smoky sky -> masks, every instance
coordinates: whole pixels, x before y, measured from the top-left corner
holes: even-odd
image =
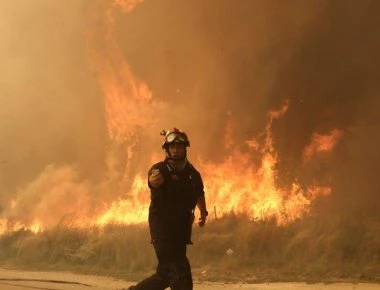
[[[2,198],[11,194],[18,187],[36,178],[48,164],[68,164],[79,163],[88,167],[96,168],[102,160],[102,152],[104,145],[104,128],[102,96],[99,91],[96,80],[90,71],[85,49],[83,18],[83,3],[79,1],[67,1],[61,4],[44,0],[30,2],[0,1],[0,35],[1,39],[0,52],[1,66],[0,81],[0,185]],[[91,171],[87,169],[86,174],[91,176]]]
[[[156,97],[169,102],[170,108],[161,119],[178,119],[176,115],[187,115],[187,121],[184,125],[194,132],[195,143],[202,147],[202,151],[208,154],[214,154],[213,158],[218,158],[219,152],[211,148],[222,140],[227,113],[231,113],[238,124],[235,133],[239,141],[250,138],[263,128],[267,120],[266,115],[269,109],[278,109],[280,102],[271,100],[271,94],[276,76],[282,66],[286,65],[294,50],[306,33],[316,25],[325,6],[324,1],[290,1],[285,4],[280,1],[156,1],[144,1],[130,16],[124,18],[119,28],[119,38],[127,58],[135,73],[149,84]],[[280,98],[285,99],[289,97],[286,92],[282,92]],[[199,130],[205,132],[198,135]]]
[[[237,144],[254,137],[263,130],[268,120],[268,111],[280,108],[285,100],[290,101],[287,113],[273,124],[274,141],[279,153],[279,183],[285,186],[297,178],[306,184],[315,179],[332,182],[334,195],[326,202],[332,210],[337,205],[348,210],[357,209],[378,208],[380,185],[376,174],[379,170],[379,73],[379,58],[380,44],[378,34],[379,21],[377,16],[380,6],[379,1],[305,1],[193,0],[145,0],[129,14],[119,16],[116,23],[117,40],[134,74],[149,86],[155,98],[168,105],[158,113],[158,128],[178,126],[188,130],[192,144],[192,154],[215,160],[221,160],[228,152],[222,145],[225,126],[229,116],[234,121]],[[104,163],[104,148],[107,141],[104,114],[104,98],[88,61],[84,34],[86,30],[86,10],[93,5],[92,1],[65,1],[61,3],[44,0],[37,0],[23,5],[3,1],[1,5],[0,30],[2,39],[0,53],[2,64],[0,83],[0,154],[1,190],[7,193],[32,180],[49,164],[77,164],[86,178],[100,178]],[[333,153],[318,158],[306,165],[302,163],[302,153],[314,132],[327,133],[335,128],[343,130],[345,135]]]
[[[374,213],[379,211],[380,184],[376,175],[379,170],[379,124],[380,120],[379,113],[379,57],[380,39],[377,34],[377,28],[380,24],[375,12],[380,8],[378,1],[330,1],[324,14],[321,18],[319,27],[305,36],[295,50],[289,63],[281,68],[276,80],[276,86],[272,92],[271,101],[276,103],[280,94],[285,92],[291,99],[292,104],[283,121],[276,124],[276,134],[279,146],[282,151],[283,166],[288,166],[302,177],[309,173],[309,180],[316,170],[332,179],[334,194],[331,198],[336,202],[330,203],[332,211],[343,208],[348,212],[372,209]],[[302,171],[294,160],[299,160],[301,149],[310,137],[310,133],[315,131],[325,133],[332,128],[339,128],[345,130],[345,136],[329,160],[320,160],[312,165],[313,173]]]
[[[256,135],[264,127],[269,110],[278,109],[285,100],[289,100],[289,109],[282,119],[273,124],[275,143],[279,153],[279,183],[286,185],[297,179],[307,185],[315,179],[331,182],[334,195],[328,199],[331,211],[336,211],[337,207],[347,211],[369,209],[378,211],[380,186],[377,176],[379,169],[379,86],[380,38],[378,34],[379,21],[377,15],[380,5],[377,1],[182,1],[151,1],[143,2],[119,27],[119,37],[134,72],[147,82],[157,97],[169,102],[171,109],[188,118],[187,126],[195,133],[193,139],[208,157],[216,159],[229,152],[220,153],[222,138],[227,112],[231,112],[236,124],[235,137],[240,141]],[[322,157],[306,165],[302,164],[302,153],[314,132],[326,134],[335,128],[343,130],[345,136],[333,153]],[[165,113],[173,117],[172,112]]]

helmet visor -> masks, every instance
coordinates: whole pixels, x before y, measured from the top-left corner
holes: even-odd
[[[188,142],[187,138],[183,133],[177,132],[170,132],[166,137],[166,143],[171,143],[176,141],[185,143]]]

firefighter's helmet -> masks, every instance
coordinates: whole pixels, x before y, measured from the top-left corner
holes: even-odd
[[[185,144],[186,148],[190,146],[190,143],[186,133],[176,128],[171,129],[173,130],[169,130],[167,131],[165,130],[161,131],[161,135],[164,136],[164,141],[162,145],[163,150],[164,149],[167,149],[169,144],[176,142]]]

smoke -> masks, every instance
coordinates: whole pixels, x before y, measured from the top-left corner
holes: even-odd
[[[379,158],[377,151],[379,140],[378,126],[379,60],[377,56],[380,40],[376,33],[379,22],[376,15],[380,5],[375,1],[239,1],[152,1],[144,1],[119,27],[119,38],[133,71],[150,86],[156,97],[169,103],[169,109],[161,116],[162,124],[169,121],[188,130],[194,145],[190,153],[217,160],[229,153],[222,149],[224,130],[229,119],[234,118],[234,138],[241,143],[259,133],[267,120],[267,111],[280,107],[284,100],[289,100],[289,109],[283,118],[273,124],[276,147],[279,151],[279,184],[286,186],[296,179],[305,184],[318,180],[332,184],[333,194],[323,206],[335,213],[340,206],[339,211],[347,212],[371,209],[378,212],[378,193],[380,188],[377,177]],[[302,154],[315,134],[326,135],[335,130],[342,132],[342,138],[332,152],[322,153],[305,165]]]
[[[323,1],[313,2],[295,1],[284,3],[280,1],[190,1],[144,1],[130,16],[124,18],[119,27],[119,38],[132,69],[140,78],[146,81],[156,97],[170,103],[170,108],[160,117],[165,126],[177,125],[187,129],[196,146],[192,151],[195,155],[201,152],[214,159],[221,158],[221,152],[213,147],[219,146],[229,114],[236,119],[238,126],[234,132],[239,140],[250,138],[265,127],[267,110],[279,107],[280,103],[271,103],[270,96],[278,72],[287,62],[306,32],[313,28],[325,6]],[[289,97],[286,93],[281,93],[282,100]]]
[[[378,95],[380,88],[376,80],[379,76],[379,61],[377,54],[380,44],[380,40],[377,36],[376,28],[379,24],[375,11],[380,8],[379,3],[375,1],[331,1],[321,18],[319,28],[309,32],[302,40],[295,50],[291,59],[280,71],[276,80],[276,86],[271,93],[271,104],[278,102],[280,94],[286,94],[291,97],[293,103],[283,121],[277,124],[276,133],[282,155],[283,168],[288,166],[289,178],[294,174],[301,175],[306,181],[316,174],[332,179],[334,195],[326,202],[331,211],[343,211],[349,214],[359,211],[378,212],[378,202],[379,182],[373,174],[379,170],[379,159],[378,148],[380,137],[378,131],[379,115],[374,113],[379,109]],[[335,128],[345,130],[345,135],[333,154],[315,161],[309,172],[299,167],[300,151],[310,139],[313,132],[326,133]]]
[[[102,171],[105,140],[105,124],[102,116],[104,108],[102,96],[98,89],[97,82],[89,68],[83,38],[83,1],[69,1],[61,3],[44,0],[38,0],[21,4],[3,0],[0,5],[0,34],[1,40],[0,53],[2,61],[2,68],[0,72],[0,184],[0,203],[3,208],[9,206],[10,200],[16,196],[17,189],[32,181],[40,175],[49,164],[63,165],[70,164],[79,164],[79,175],[92,179],[98,178]]]
[[[79,216],[90,216],[92,205],[95,200],[94,195],[90,194],[94,191],[89,184],[80,180],[77,173],[74,168],[67,166],[63,166],[59,168],[52,166],[48,166],[35,180],[21,189],[13,201],[11,206],[4,214],[8,219],[8,226],[13,229],[18,223],[21,225],[27,225],[34,222],[43,224],[43,228],[49,228],[63,222],[70,224]],[[77,212],[79,208],[81,212]]]
[[[320,209],[341,207],[342,211],[376,209],[380,186],[376,173],[379,169],[379,84],[379,39],[377,35],[379,3],[375,1],[293,1],[199,0],[145,0],[127,14],[119,13],[115,19],[116,41],[133,74],[147,84],[155,100],[167,106],[154,108],[157,123],[139,126],[147,137],[133,143],[135,157],[128,166],[141,169],[140,159],[146,161],[154,148],[160,148],[159,130],[175,126],[186,130],[191,139],[190,158],[195,161],[198,156],[212,160],[220,160],[230,153],[223,145],[225,129],[229,121],[234,124],[230,138],[234,144],[245,144],[260,134],[268,120],[268,111],[280,108],[285,100],[289,101],[289,110],[272,124],[275,147],[279,150],[278,183],[287,187],[296,179],[307,185],[315,179],[332,183],[333,194],[321,201]],[[110,142],[107,130],[104,93],[91,64],[85,35],[88,31],[87,13],[94,5],[107,6],[105,1],[67,1],[61,3],[44,0],[37,0],[22,6],[10,3],[0,3],[0,30],[2,41],[0,52],[3,62],[0,78],[0,204],[5,214],[21,216],[24,207],[28,217],[34,216],[26,205],[32,204],[39,194],[49,199],[56,194],[46,186],[49,176],[69,186],[73,192],[81,192],[86,200],[110,201],[119,195],[118,181],[124,177],[126,153],[122,145]],[[335,131],[343,132],[340,140],[331,152],[323,152],[305,164],[303,154],[315,135],[322,136]],[[95,21],[90,28],[101,34],[105,26]],[[11,210],[12,199],[25,206]],[[67,202],[66,197],[58,195],[58,202]]]

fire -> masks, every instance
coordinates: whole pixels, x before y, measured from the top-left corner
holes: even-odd
[[[101,19],[107,33],[99,35],[94,30],[89,35],[88,42],[90,54],[90,60],[98,74],[98,80],[104,92],[106,120],[110,139],[112,143],[107,158],[109,181],[118,183],[118,187],[122,196],[110,205],[106,204],[99,214],[95,219],[95,224],[100,226],[110,223],[137,223],[146,222],[149,202],[149,195],[145,177],[131,169],[131,164],[135,157],[135,150],[144,129],[155,123],[155,113],[164,105],[154,100],[148,86],[134,76],[117,42],[114,34],[115,14],[120,6],[125,13],[131,12],[143,0],[116,0],[112,2],[107,2],[106,12],[101,11]],[[99,40],[105,45],[99,49],[94,49]],[[123,191],[132,183],[130,190],[126,195]],[[121,159],[120,152],[124,152],[125,160]]]
[[[97,218],[95,224],[100,226],[105,225],[109,223],[125,223],[129,224],[136,223],[145,223],[147,219],[147,214],[149,202],[149,196],[148,189],[146,185],[146,178],[141,176],[141,174],[137,174],[134,179],[131,192],[126,198],[119,200],[113,203],[109,209],[108,209]]]
[[[262,142],[257,139],[247,140],[245,143],[247,151],[238,150],[238,144],[233,144],[233,122],[228,123],[226,127],[225,147],[231,149],[232,154],[224,159],[221,163],[208,162],[203,160],[198,160],[198,165],[204,180],[207,203],[210,209],[215,208],[217,217],[232,212],[245,215],[254,220],[265,220],[275,218],[279,224],[285,224],[303,216],[308,213],[312,201],[317,197],[331,194],[331,188],[327,186],[322,186],[315,183],[306,187],[294,182],[287,191],[276,186],[277,172],[275,168],[279,160],[274,144],[271,129],[273,121],[280,118],[286,113],[288,106],[287,102],[280,110],[268,113],[269,120],[262,135]],[[109,223],[141,223],[146,222],[149,202],[149,194],[146,182],[146,177],[138,173],[134,179],[133,186],[127,197],[114,202],[108,209],[97,218],[96,224],[101,225]],[[253,160],[260,160],[260,162],[253,162]],[[231,121],[231,114],[228,115]]]
[[[88,31],[87,36],[90,60],[93,68],[96,71],[100,85],[103,90],[105,97],[106,120],[110,137],[113,140],[117,142],[130,142],[139,136],[136,132],[140,129],[151,125],[154,120],[154,113],[159,103],[153,101],[151,92],[146,84],[135,77],[131,71],[129,66],[117,42],[114,33],[114,23],[115,25],[114,13],[117,11],[115,6],[121,6],[125,12],[131,11],[136,5],[143,1],[135,0],[118,0],[113,3],[109,1],[105,11],[100,11],[101,15],[97,16],[105,27],[100,34],[98,30]],[[101,42],[103,46],[96,45]]]
[[[1,235],[9,231],[28,230],[34,233],[38,233],[43,231],[44,230],[43,226],[43,222],[36,218],[29,226],[22,223],[18,221],[15,224],[9,225],[9,221],[6,219],[0,219],[0,235]]]
[[[26,190],[12,204],[8,218],[0,220],[0,234],[10,230],[25,228],[37,233],[58,224],[66,214],[75,213],[75,220],[70,221],[70,225],[82,227],[101,226],[111,223],[122,223],[127,224],[146,223],[148,214],[149,194],[146,176],[133,166],[137,163],[139,140],[144,137],[144,129],[149,128],[156,124],[157,111],[165,106],[155,100],[147,85],[134,76],[116,40],[114,30],[117,8],[129,13],[141,0],[104,1],[100,11],[95,11],[96,23],[103,25],[102,29],[95,30],[96,25],[91,25],[92,30],[87,31],[88,49],[90,62],[96,73],[105,98],[105,119],[108,129],[110,144],[107,149],[105,178],[97,184],[90,184],[80,181],[71,168],[61,169],[50,168],[44,173]],[[312,184],[308,186],[303,186],[295,181],[286,189],[278,188],[276,165],[279,161],[272,134],[272,123],[282,117],[287,111],[289,104],[285,103],[279,110],[269,112],[267,124],[263,132],[257,138],[248,140],[239,144],[234,137],[234,124],[231,111],[229,115],[224,137],[225,147],[232,153],[221,162],[214,162],[201,159],[197,160],[197,167],[200,171],[204,180],[207,204],[210,210],[215,208],[217,217],[233,212],[244,214],[254,220],[265,220],[275,218],[279,224],[285,224],[303,216],[308,213],[312,201],[320,196],[331,194],[331,188],[327,185]],[[340,130],[333,130],[327,135],[314,134],[310,143],[304,150],[304,159],[308,160],[317,153],[333,150],[343,134]],[[105,201],[95,209],[89,205],[96,206],[91,200],[94,191],[105,198],[109,192],[116,192],[112,199]],[[27,203],[33,206],[25,215],[24,207]],[[157,153],[153,151],[150,161],[158,159]],[[42,197],[41,193],[47,189],[48,193]],[[147,169],[149,164],[139,165]]]
[[[108,173],[109,181],[119,184],[119,190],[121,194],[132,183],[134,173],[131,167],[131,165],[135,157],[135,150],[144,134],[145,128],[151,127],[155,122],[155,116],[157,111],[159,111],[163,104],[153,99],[151,92],[146,84],[134,76],[117,42],[114,28],[116,21],[119,7],[125,12],[130,12],[138,4],[142,2],[141,0],[118,0],[116,1],[104,1],[104,6],[96,14],[95,24],[102,23],[104,29],[95,29],[97,25],[89,25],[93,29],[87,32],[87,38],[89,57],[92,66],[97,73],[99,83],[104,93],[105,101],[105,117],[111,144],[108,149],[107,156]],[[123,152],[123,158],[119,152]],[[119,168],[123,168],[122,172]]]
[[[329,152],[333,150],[333,149],[337,144],[343,136],[343,131],[338,129],[334,129],[328,134],[324,135],[316,133],[312,135],[310,144],[304,149],[303,155],[304,161],[308,161],[313,157],[318,154],[322,152]]]
[[[308,212],[312,200],[321,195],[326,195],[331,193],[331,189],[327,187],[314,185],[304,189],[294,181],[289,191],[277,188],[276,184],[277,174],[275,167],[278,161],[278,155],[274,147],[271,131],[272,122],[276,119],[281,117],[287,110],[289,104],[285,104],[279,111],[274,111],[269,113],[269,121],[265,129],[263,145],[256,140],[250,140],[246,141],[247,148],[249,149],[248,153],[243,153],[238,150],[236,150],[221,163],[216,163],[200,161],[201,169],[203,173],[208,204],[215,206],[217,215],[221,215],[232,212],[244,214],[248,215],[251,219],[260,220],[275,218],[279,224],[283,224],[301,217]],[[259,164],[254,164],[251,157],[261,155],[261,160]]]
[[[90,64],[97,75],[100,86],[104,93],[105,101],[105,120],[108,128],[110,144],[107,148],[106,160],[107,168],[104,179],[97,184],[90,184],[86,181],[78,180],[75,170],[75,165],[62,167],[48,166],[36,180],[22,188],[7,210],[2,214],[4,218],[0,224],[0,233],[23,229],[29,230],[36,233],[60,224],[78,227],[88,227],[113,222],[134,223],[146,220],[146,207],[149,196],[143,180],[136,172],[132,172],[131,164],[135,157],[135,148],[139,142],[143,129],[154,124],[155,114],[162,104],[153,100],[152,95],[147,85],[134,76],[116,40],[114,29],[119,9],[129,13],[142,0],[115,0],[113,1],[101,1],[93,5],[88,14],[90,23],[86,32],[87,46]],[[106,193],[112,191],[115,196],[121,197],[116,202],[114,197],[112,201],[97,202],[103,205],[102,210],[91,198],[95,192],[97,198],[102,195],[106,201]],[[124,193],[126,189],[131,184],[130,197]]]
[[[30,227],[30,230],[35,233],[38,233],[43,231],[44,230],[43,226],[43,222],[37,219],[36,218]]]

